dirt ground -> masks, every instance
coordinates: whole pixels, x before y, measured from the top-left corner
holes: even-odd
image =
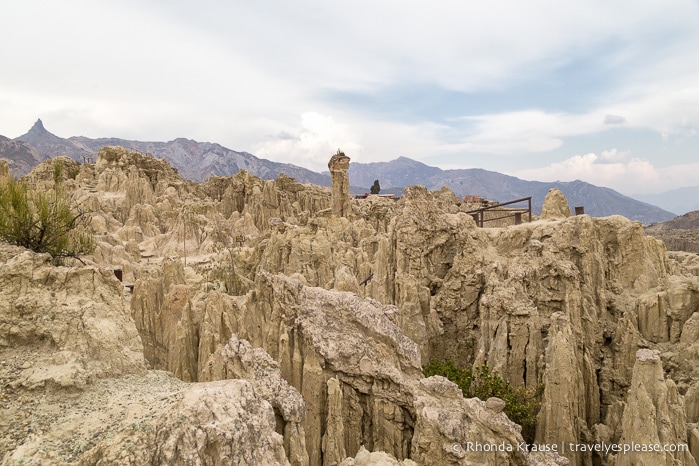
[[[12,385],[24,370],[30,368],[36,354],[24,347],[21,351],[6,349],[0,353],[0,459],[26,442],[27,453],[41,449],[52,459],[69,463],[77,460],[80,454],[90,449],[102,440],[107,440],[126,430],[140,430],[146,432],[155,428],[153,421],[165,408],[181,399],[183,389],[189,385],[163,371],[149,371],[146,376],[126,376],[121,378],[98,380],[81,390],[74,388],[47,387],[30,390]],[[16,458],[23,451],[18,449],[13,458],[22,464],[22,458]]]

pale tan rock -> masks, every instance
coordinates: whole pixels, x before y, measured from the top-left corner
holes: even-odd
[[[56,175],[59,175],[58,181],[65,187],[69,189],[75,186],[74,180],[80,171],[80,164],[67,156],[63,155],[46,160],[34,168],[29,174],[25,175],[22,179],[31,183],[33,189],[40,190],[53,189],[56,179]]]
[[[669,276],[668,281],[668,286],[659,292],[649,292],[640,297],[638,306],[639,320],[639,329],[646,339],[656,343],[670,341],[675,344],[680,341],[684,325],[699,306],[699,282],[695,278],[675,276]],[[691,323],[690,328],[695,324]]]
[[[631,445],[633,442],[644,445],[675,445],[687,443],[687,431],[684,404],[673,381],[664,379],[662,363],[657,353],[648,349],[640,349],[637,353],[626,408],[623,415],[621,444]],[[638,452],[632,451],[625,454],[616,454],[614,465],[619,466],[642,464],[669,465],[681,464],[690,466],[696,464],[690,452],[662,452],[652,451]]]
[[[691,253],[684,251],[673,251],[668,251],[668,255],[671,259],[677,263],[679,269],[685,273],[691,274],[695,276],[699,276],[699,255],[696,253]]]
[[[334,285],[334,289],[338,291],[345,291],[352,292],[358,294],[359,292],[359,285],[356,278],[348,267],[340,266],[335,270]]]
[[[345,434],[344,433],[344,424],[342,418],[342,391],[339,381],[335,378],[330,378],[327,382],[327,390],[328,404],[326,426],[326,430],[322,440],[323,462],[323,466],[337,466],[346,457],[346,453],[344,445]]]
[[[686,408],[686,417],[688,423],[699,423],[699,383],[693,383],[689,388],[685,394],[684,397]]]
[[[178,259],[164,261],[161,268],[151,268],[151,273],[136,282],[131,301],[131,313],[143,339],[145,357],[154,369],[169,370],[185,381],[195,381],[198,373],[196,339],[189,287],[185,283],[183,262]]]
[[[560,314],[553,314],[552,319],[551,332],[553,333],[551,343],[547,349],[546,360],[547,370],[544,377],[544,383],[545,387],[542,399],[542,407],[537,418],[536,443],[549,445],[558,444],[578,443],[579,433],[579,425],[585,420],[584,395],[584,382],[574,349],[574,343],[573,331],[567,316]],[[572,464],[582,464],[586,459],[581,453],[568,451],[562,454],[570,460]]]
[[[346,217],[350,212],[350,182],[347,172],[349,168],[350,158],[339,150],[333,155],[328,163],[328,167],[332,178],[332,210],[334,215],[340,217]]]
[[[108,233],[107,227],[107,223],[104,217],[97,215],[92,216],[91,223],[91,227],[94,233],[100,235],[104,235],[102,234]]]
[[[281,376],[279,363],[271,358],[262,348],[253,348],[248,341],[238,339],[237,335],[232,335],[227,344],[218,351],[213,353],[203,365],[199,378],[200,381],[210,381],[230,379],[245,379],[251,383],[259,396],[268,401],[282,417],[286,422],[300,422],[306,417],[306,405],[299,392],[295,389],[285,380]]]
[[[682,328],[682,331],[680,339],[680,343],[690,344],[695,343],[699,341],[699,312],[694,312],[691,317],[687,320]]]
[[[566,218],[572,216],[572,213],[565,195],[557,188],[551,188],[545,197],[540,218],[544,220],[560,218]]]
[[[668,374],[685,396],[689,416],[699,350],[696,340],[697,287],[682,264],[668,258],[663,244],[645,235],[641,225],[618,216],[597,219],[587,216],[570,217],[570,209],[558,201],[558,212],[548,220],[504,228],[478,228],[447,189],[432,193],[421,187],[409,187],[400,201],[375,197],[349,201],[351,219],[332,215],[331,190],[304,185],[286,177],[264,181],[245,172],[212,179],[203,185],[186,182],[157,164],[118,148],[92,171],[82,166],[75,180],[64,181],[94,212],[101,235],[98,249],[90,260],[105,268],[119,265],[137,288],[128,297],[151,364],[194,380],[223,377],[223,358],[215,371],[208,367],[235,335],[278,362],[281,375],[305,398],[309,414],[302,425],[285,421],[276,407],[287,456],[293,464],[302,464],[305,450],[310,464],[321,464],[323,437],[333,445],[344,445],[346,456],[355,458],[363,444],[371,451],[384,450],[399,461],[409,457],[418,414],[413,403],[416,392],[411,381],[419,377],[419,364],[448,357],[463,368],[487,364],[513,385],[534,389],[544,379],[548,391],[542,412],[547,421],[538,428],[552,439],[560,432],[582,444],[601,437],[618,443],[638,345],[659,349]],[[234,297],[206,275],[222,256],[221,248],[234,252],[245,289]],[[343,434],[327,434],[330,378],[338,381],[340,398],[333,389],[333,400],[341,399]],[[595,454],[577,458],[581,464],[604,463],[608,458]],[[80,369],[71,355],[59,354],[67,368]],[[51,172],[46,165],[37,180],[48,184]],[[563,461],[529,454],[526,461]],[[573,386],[564,390],[557,374]],[[428,435],[432,446],[444,440]],[[234,239],[242,233],[242,245]]]
[[[258,397],[250,384],[241,380],[232,380],[193,385],[182,392],[180,400],[163,412],[142,430],[126,431],[109,440],[100,443],[83,457],[80,464],[158,464],[178,465],[197,464],[219,465],[240,464],[261,464],[273,466],[282,466],[290,464],[285,456],[282,437],[274,431],[275,424],[273,411],[270,405]]]
[[[491,410],[497,413],[502,412],[506,405],[505,401],[499,398],[495,397],[491,397],[486,400],[486,408]]]
[[[270,230],[270,219],[278,218],[285,222],[293,219],[293,223],[305,225],[310,218],[331,206],[331,190],[311,185],[298,183],[291,178],[281,175],[275,180],[264,181],[251,175],[242,169],[230,178],[213,177],[202,186],[206,193],[218,203],[217,208],[224,217],[236,220],[245,218],[245,223],[236,224],[235,233],[254,237],[260,232]]]
[[[695,425],[689,427],[688,432],[688,440],[690,451],[696,462],[699,462],[699,427]]]
[[[31,366],[23,370],[6,383],[16,387],[39,388],[50,386],[83,388],[95,379],[133,373],[142,374],[146,371],[141,340],[130,317],[123,294],[123,287],[111,271],[87,266],[63,267],[59,268],[50,264],[50,257],[0,243],[0,250],[5,259],[0,261],[0,349],[37,345],[45,350],[32,353]]]
[[[362,446],[354,458],[347,458],[342,461],[339,466],[415,466],[418,464],[411,460],[407,460],[399,461],[384,452],[378,451],[370,452]]]
[[[460,389],[454,384],[441,376],[434,376],[420,381],[415,400],[416,416],[411,459],[420,465],[471,464],[493,465],[502,464],[520,465],[539,464],[566,464],[567,460],[555,454],[547,455],[533,455],[526,452],[520,432],[521,428],[507,419],[505,413],[497,413],[486,408],[486,403],[477,399],[464,399]],[[468,412],[468,418],[462,417]]]

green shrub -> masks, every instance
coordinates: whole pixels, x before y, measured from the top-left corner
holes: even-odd
[[[220,283],[224,292],[235,296],[244,294],[247,290],[245,284],[236,271],[235,265],[233,257],[222,259],[211,268],[209,278],[213,281]]]
[[[514,387],[486,365],[478,366],[474,371],[457,367],[450,360],[432,361],[423,368],[424,376],[440,375],[457,384],[462,391],[465,397],[477,397],[484,401],[491,397],[498,397],[507,403],[504,410],[510,420],[522,426],[525,439],[533,435],[536,419],[540,406],[540,399],[543,392],[543,384],[539,384],[536,389],[528,389],[524,387]]]
[[[34,191],[24,182],[10,178],[0,181],[0,238],[10,243],[30,249],[38,253],[47,253],[51,255],[55,264],[61,263],[64,259],[70,257],[80,260],[79,256],[93,252],[96,244],[93,235],[87,230],[88,214],[72,206],[59,181],[55,183],[53,189],[46,191]],[[55,179],[59,180],[60,168],[55,168]]]

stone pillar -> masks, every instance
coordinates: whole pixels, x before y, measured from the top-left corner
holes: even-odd
[[[549,219],[566,218],[572,216],[572,213],[565,195],[557,188],[551,188],[545,198],[540,219]]]
[[[334,216],[345,217],[349,214],[351,208],[350,201],[350,185],[348,173],[350,158],[338,149],[337,153],[331,157],[328,166],[332,179],[332,207]]]

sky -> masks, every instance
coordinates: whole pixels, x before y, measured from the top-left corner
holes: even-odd
[[[533,0],[529,1],[489,0],[412,2],[371,0],[222,1],[140,0],[65,1],[3,0],[0,4],[0,57],[0,134],[12,138],[25,133],[38,118],[57,136],[113,137],[162,142],[181,137],[210,142],[272,160],[293,163],[317,171],[326,170],[329,158],[339,147],[355,162],[384,162],[403,156],[443,168],[484,168],[530,180],[567,181],[579,179],[628,194],[649,194],[699,184],[699,0]]]

